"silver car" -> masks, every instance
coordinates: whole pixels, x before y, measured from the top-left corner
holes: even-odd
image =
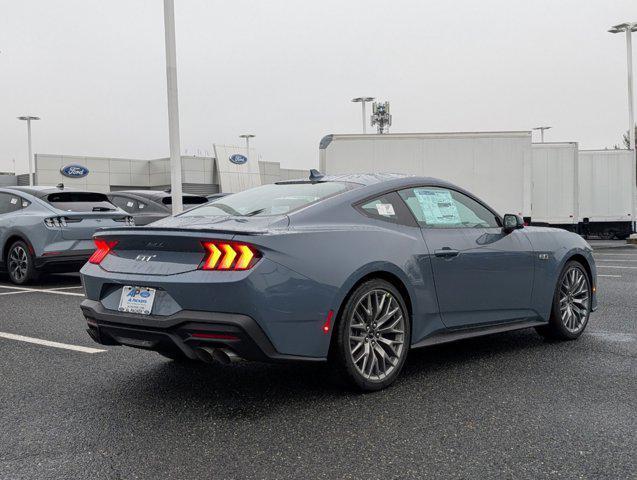
[[[0,188],[0,245],[2,256],[0,260],[0,266],[7,271],[11,281],[16,284],[24,284],[35,279],[43,272],[61,272],[78,271],[96,249],[91,237],[96,229],[101,227],[134,226],[133,218],[111,203],[105,194],[69,189],[60,184],[58,187],[10,187]]]
[[[146,225],[171,215],[172,211],[172,199],[170,191],[142,190],[132,190],[128,191],[121,191],[111,192],[107,194],[110,201],[133,217],[136,225],[141,226]],[[207,203],[208,199],[203,196],[188,194],[183,194],[182,200],[185,210],[201,204]]]

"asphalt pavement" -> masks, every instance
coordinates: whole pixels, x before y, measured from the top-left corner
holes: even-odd
[[[325,366],[246,363],[231,366],[179,365],[150,352],[121,347],[103,347],[89,340],[79,306],[83,296],[77,275],[51,276],[21,291],[0,278],[0,479],[290,478],[365,479],[441,478],[618,479],[635,478],[637,463],[637,249],[610,242],[610,246],[597,245],[599,308],[592,316],[585,334],[578,341],[558,343],[544,341],[532,330],[501,334],[413,351],[397,384],[378,393],[360,394],[342,390]]]

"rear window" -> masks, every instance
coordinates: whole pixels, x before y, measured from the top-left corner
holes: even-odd
[[[185,212],[180,216],[257,216],[282,215],[310,204],[353,188],[355,184],[340,182],[295,182],[264,185],[227,196],[212,200],[207,204]]]
[[[197,205],[207,203],[208,199],[206,197],[190,196],[183,196],[182,201],[183,205]],[[165,205],[172,205],[172,196],[167,196],[162,199],[162,203]]]
[[[45,200],[54,207],[61,210],[73,212],[107,211],[116,209],[116,207],[110,202],[105,194],[90,192],[56,192],[47,196]]]

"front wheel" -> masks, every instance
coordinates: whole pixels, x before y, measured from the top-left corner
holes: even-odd
[[[16,241],[11,246],[7,254],[6,263],[9,276],[12,283],[22,285],[37,278],[37,274],[34,263],[34,258],[25,242],[21,241]]]
[[[364,391],[373,391],[382,389],[394,382],[402,369],[410,346],[410,333],[411,329],[409,316],[403,297],[393,285],[381,279],[375,279],[363,283],[349,296],[341,315],[336,324],[335,335],[330,360],[342,378],[349,385]]]
[[[571,261],[566,264],[559,278],[554,296],[550,319],[548,324],[537,328],[538,333],[547,338],[562,340],[569,340],[578,338],[586,327],[590,314],[592,290],[589,277],[583,266],[578,261]]]

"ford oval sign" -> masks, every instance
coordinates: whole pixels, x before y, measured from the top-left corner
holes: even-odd
[[[229,157],[230,162],[239,165],[245,164],[248,160],[249,159],[245,156],[240,154],[234,154]]]
[[[88,168],[80,165],[74,164],[61,167],[60,171],[64,176],[72,178],[81,178],[87,176],[89,172]]]

